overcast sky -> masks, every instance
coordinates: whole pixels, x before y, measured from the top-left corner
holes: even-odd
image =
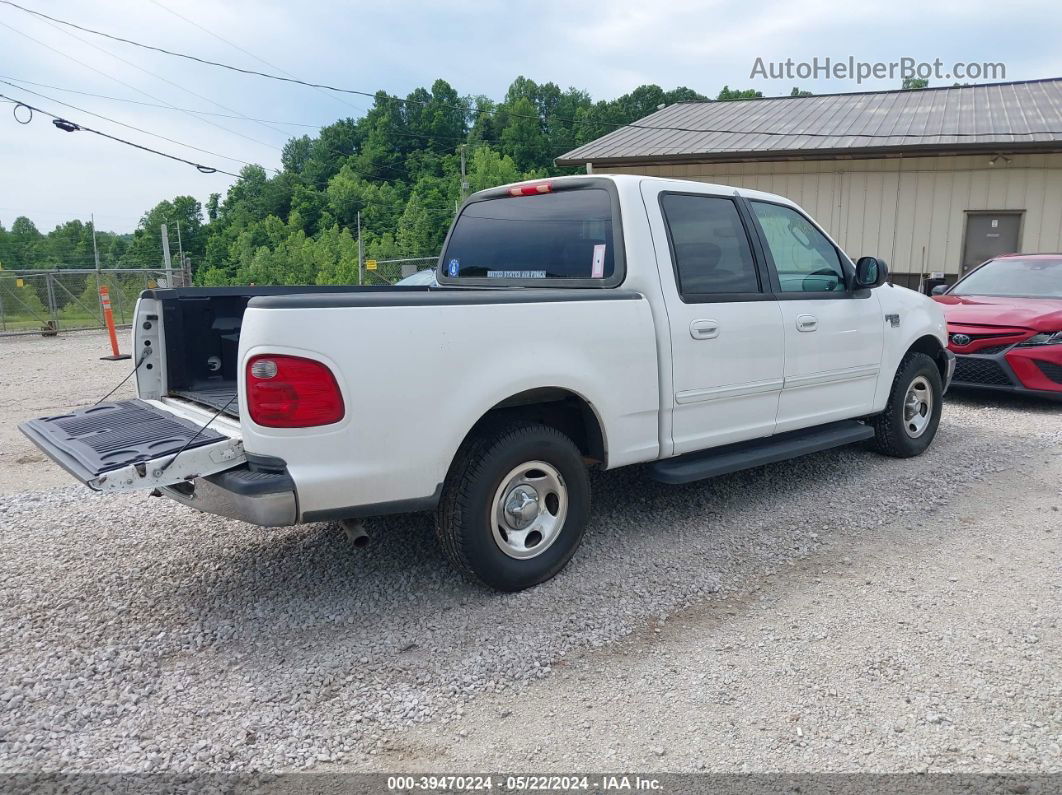
[[[760,89],[766,95],[787,94],[794,85],[819,93],[896,88],[899,81],[779,80],[749,79],[757,56],[767,61],[855,58],[870,62],[902,59],[1005,63],[1007,81],[1062,76],[1062,6],[1056,2],[824,2],[820,0],[745,2],[611,0],[511,2],[452,0],[365,3],[321,1],[117,0],[89,3],[70,0],[18,0],[20,4],[59,18],[135,40],[238,65],[371,92],[380,89],[400,95],[444,77],[461,94],[484,94],[499,100],[516,75],[588,90],[594,99],[613,98],[645,83],[688,87],[712,96],[723,86]],[[283,142],[343,116],[360,116],[372,101],[237,75],[63,28],[0,4],[0,77],[125,99],[235,116],[204,116],[87,96],[22,83],[22,90],[0,83],[0,93],[118,136],[210,166],[238,172],[242,160],[277,168]],[[225,192],[232,177],[199,174],[195,169],[85,133],[63,133],[40,115],[23,127],[12,118],[13,105],[0,102],[0,220],[5,226],[24,213],[44,231],[71,217],[87,218],[94,211],[99,228],[131,232],[144,212],[161,199],[189,193],[204,201],[211,192]],[[217,154],[206,154],[95,118],[87,110]]]

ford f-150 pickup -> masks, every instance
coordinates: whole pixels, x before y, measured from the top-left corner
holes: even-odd
[[[683,483],[861,441],[890,456],[907,457],[923,452],[935,436],[952,367],[942,309],[926,296],[888,284],[886,264],[872,256],[853,261],[796,204],[779,196],[718,185],[627,175],[588,175],[514,184],[479,192],[465,202],[448,233],[437,269],[438,287],[152,289],[141,294],[132,331],[138,399],[109,402],[22,424],[23,431],[51,457],[94,490],[147,490],[204,511],[267,526],[361,518],[434,509],[438,538],[456,568],[492,587],[511,592],[553,577],[574,555],[590,516],[589,466],[610,469],[640,463],[660,482]]]

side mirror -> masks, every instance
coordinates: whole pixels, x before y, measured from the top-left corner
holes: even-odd
[[[860,257],[856,264],[855,289],[870,289],[880,286],[885,283],[888,275],[888,269],[886,263],[881,259],[871,256]]]
[[[945,284],[937,285],[933,287],[930,294],[935,296],[936,295],[942,295],[946,293],[949,288],[949,286]]]

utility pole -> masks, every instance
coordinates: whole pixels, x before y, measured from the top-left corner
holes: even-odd
[[[164,259],[164,263],[166,274],[166,287],[173,287],[172,278],[172,265],[167,226],[164,222],[160,227]]]
[[[363,253],[363,246],[361,226],[361,213],[359,209],[357,216],[358,248],[358,283],[360,287],[363,282],[363,264],[364,260]]]
[[[97,244],[95,223],[94,222],[94,214],[90,214],[90,221],[92,224],[92,237],[94,253],[95,268],[98,272],[100,269],[100,262]]]
[[[176,229],[178,238],[179,252],[179,258],[183,263],[184,256],[183,247],[180,230],[179,221],[176,221]]]
[[[179,220],[176,223],[176,227],[178,239],[179,253],[179,262],[181,274],[181,286],[188,286],[185,282],[185,264],[183,248],[180,231]]]
[[[96,237],[96,230],[94,220],[94,214],[90,214],[90,220],[92,224],[92,235],[94,254],[94,258],[96,274],[97,295],[99,295],[101,286],[100,271],[100,262]],[[101,324],[104,319],[104,312],[101,301],[100,307],[101,315]]]
[[[461,172],[461,201],[463,202],[467,196],[469,187],[469,185],[466,174],[466,144],[460,144]]]

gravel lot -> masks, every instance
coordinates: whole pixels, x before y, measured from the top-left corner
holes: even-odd
[[[69,486],[70,476],[56,466],[17,430],[17,423],[27,419],[60,413],[65,410],[92,403],[111,390],[132,368],[127,361],[103,362],[100,357],[111,353],[106,334],[102,332],[78,332],[56,337],[26,336],[0,338],[0,402],[5,422],[0,425],[0,494],[56,486]],[[135,396],[131,380],[114,394],[116,399]],[[119,331],[120,351],[128,354],[130,345],[128,331]]]
[[[935,445],[921,458],[901,462],[850,448],[680,488],[657,485],[636,468],[594,476],[595,513],[583,549],[560,577],[527,593],[500,596],[466,584],[446,567],[425,515],[376,521],[369,550],[355,552],[335,525],[263,530],[143,496],[102,497],[75,486],[15,435],[12,421],[90,402],[110,389],[129,367],[95,360],[106,348],[101,335],[0,342],[0,400],[7,409],[0,445],[0,553],[0,770],[499,770],[998,770],[1062,772],[1062,704],[1059,537],[1062,532],[1062,426],[1059,406],[1005,400],[951,399]]]

